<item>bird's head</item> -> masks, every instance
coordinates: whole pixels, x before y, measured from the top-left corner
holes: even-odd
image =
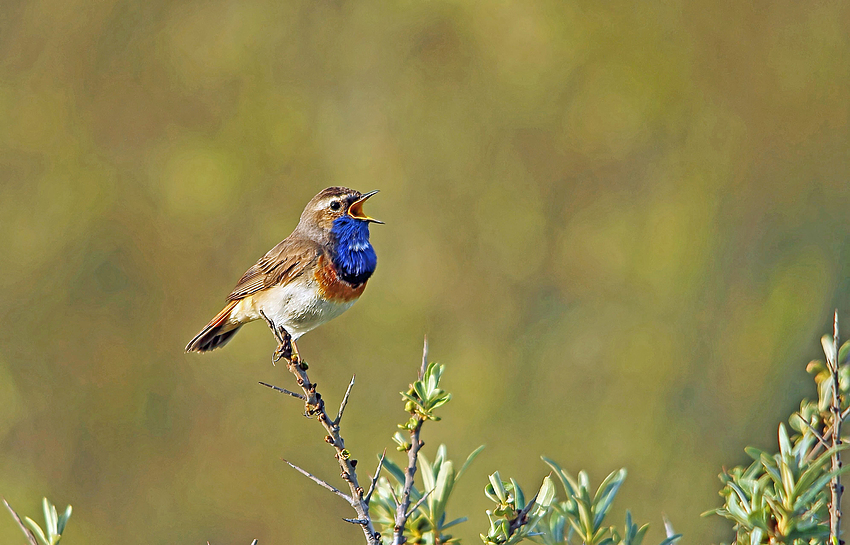
[[[350,221],[367,223],[384,223],[365,214],[363,208],[364,202],[377,193],[377,190],[366,193],[343,187],[330,187],[317,194],[306,206],[301,216],[299,228],[312,234],[324,237],[331,232],[337,220]]]

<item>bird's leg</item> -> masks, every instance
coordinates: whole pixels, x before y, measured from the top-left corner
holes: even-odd
[[[301,358],[295,342],[287,331],[281,327],[280,330],[282,335],[287,345],[282,348],[289,351],[284,353],[284,356],[291,364],[299,366],[303,370],[307,370],[309,365]]]
[[[280,328],[284,335],[282,335],[282,341],[280,341],[273,355],[272,361],[273,365],[282,358],[286,359],[287,361],[291,361],[293,352],[292,350],[293,344],[290,335],[282,328]]]
[[[297,358],[297,351],[295,357],[293,357],[293,351],[294,343],[291,338],[291,336],[284,327],[278,326],[276,329],[276,336],[279,340],[279,344],[274,354],[274,360],[275,362],[282,358],[283,358],[290,362],[295,363],[295,359]]]
[[[292,361],[292,348],[294,344],[291,339],[291,335],[287,332],[285,328],[276,326],[272,320],[271,321],[261,309],[260,314],[274,334],[278,342],[278,346],[274,352],[272,359],[273,365],[282,358],[286,359],[288,361]]]

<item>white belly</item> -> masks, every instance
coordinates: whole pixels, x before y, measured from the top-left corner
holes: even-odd
[[[354,301],[346,302],[331,302],[320,297],[318,283],[313,279],[308,280],[302,278],[285,285],[266,289],[240,301],[231,314],[231,320],[241,323],[261,319],[260,310],[277,325],[285,328],[294,339],[322,324],[340,315],[352,305]]]

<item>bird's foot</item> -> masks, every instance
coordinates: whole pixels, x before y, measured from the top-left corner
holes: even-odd
[[[277,327],[275,332],[279,342],[278,346],[273,355],[273,364],[282,359],[292,362],[293,358],[293,346],[294,344],[291,339],[291,335],[282,327]]]
[[[278,345],[278,347],[276,348],[272,357],[272,362],[274,366],[280,359],[290,360],[291,356],[291,349],[285,345]]]
[[[273,365],[281,359],[285,359],[289,364],[298,366],[303,370],[307,370],[308,366],[306,362],[301,359],[295,342],[285,328],[277,326],[276,330],[279,344],[273,355]]]

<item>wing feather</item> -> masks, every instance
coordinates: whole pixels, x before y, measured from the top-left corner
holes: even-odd
[[[228,297],[228,302],[242,299],[263,289],[280,284],[286,284],[299,276],[312,264],[316,263],[322,251],[317,244],[302,240],[291,240],[287,238],[281,242],[264,255],[257,263],[247,270]]]

